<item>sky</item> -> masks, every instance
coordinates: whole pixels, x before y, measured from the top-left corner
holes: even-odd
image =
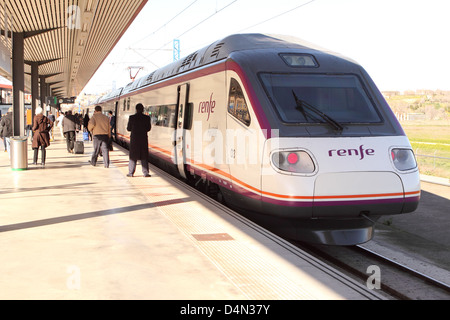
[[[260,0],[149,0],[138,16],[84,89],[84,93],[96,95],[131,82],[129,66],[142,68],[131,68],[133,76],[138,69],[137,79],[173,61],[173,39],[179,39],[181,58],[226,36],[237,33],[264,33],[294,36],[349,57],[362,65],[381,91],[394,90],[398,91],[424,89],[435,90],[450,90],[450,48],[448,15],[450,11],[450,1],[443,0]]]

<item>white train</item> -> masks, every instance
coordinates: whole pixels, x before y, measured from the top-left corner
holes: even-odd
[[[374,221],[381,215],[390,215],[411,212],[417,208],[421,192],[417,164],[409,141],[385,100],[369,76],[360,65],[346,58],[300,41],[287,41],[280,37],[257,34],[240,34],[229,36],[163,68],[157,70],[99,99],[95,104],[102,105],[105,112],[111,110],[117,115],[116,140],[125,145],[130,141],[126,127],[129,116],[135,112],[135,104],[142,103],[152,120],[152,129],[149,135],[149,152],[152,160],[192,184],[201,187],[275,231],[292,238],[313,242],[341,245],[351,245],[368,241],[372,238]]]

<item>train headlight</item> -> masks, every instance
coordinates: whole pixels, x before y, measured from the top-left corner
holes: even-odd
[[[412,150],[410,149],[393,148],[391,151],[391,158],[394,165],[398,170],[402,171],[406,171],[414,169],[417,167],[417,164]]]
[[[315,172],[315,166],[313,161],[311,157],[307,152],[303,151],[282,151],[280,152],[274,152],[272,155],[272,162],[275,167],[280,170],[289,172],[294,173],[300,173],[307,174]]]

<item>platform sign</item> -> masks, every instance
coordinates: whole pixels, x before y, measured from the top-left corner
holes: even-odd
[[[75,102],[76,97],[64,98],[60,98],[53,96],[48,96],[50,97],[46,97],[46,104],[51,106],[55,107],[60,104],[74,104]]]
[[[58,101],[59,104],[74,104],[75,102],[76,97],[71,97],[69,98],[60,98]]]
[[[48,96],[47,98],[46,96],[46,105],[52,106],[56,107],[58,103],[58,101],[57,97],[52,96]]]

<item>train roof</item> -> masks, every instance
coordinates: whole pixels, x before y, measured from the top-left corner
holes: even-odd
[[[289,36],[281,35],[253,34],[235,34],[226,37],[192,53],[184,58],[167,65],[129,83],[125,87],[117,89],[106,95],[101,98],[99,102],[107,101],[136,90],[140,88],[165,79],[227,58],[233,52],[247,50],[283,48],[308,50],[324,52],[339,56],[339,54],[335,53],[304,40]]]
[[[97,100],[97,103],[101,103],[109,100],[118,98],[120,96],[123,89],[122,86],[121,88],[115,89],[101,97]]]

